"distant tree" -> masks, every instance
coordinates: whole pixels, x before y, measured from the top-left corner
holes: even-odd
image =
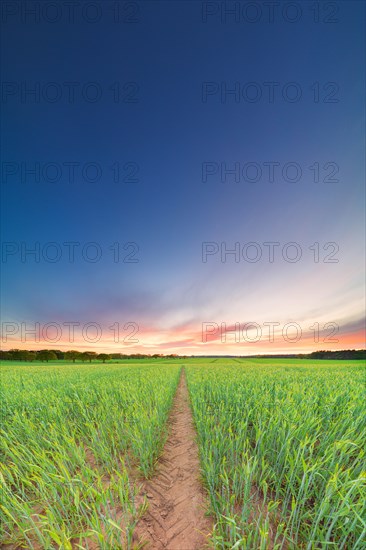
[[[75,363],[76,359],[79,359],[82,354],[79,352],[75,350],[72,350],[65,352],[64,357],[67,360],[72,360],[73,363]]]
[[[120,353],[112,353],[109,355],[111,359],[122,359],[123,357],[124,356]]]
[[[97,358],[98,359],[103,361],[103,363],[110,358],[108,354],[102,353],[98,355]]]
[[[84,361],[89,361],[91,364],[92,359],[96,357],[96,353],[94,352],[85,352],[81,354],[81,360]]]
[[[39,354],[35,351],[21,350],[17,349],[13,349],[6,352],[2,352],[1,358],[9,360],[18,361],[29,361],[31,362],[37,359],[38,355]],[[40,350],[43,351],[48,351],[46,350]]]
[[[24,359],[23,350],[15,349],[11,349],[10,352],[14,361],[23,361]]]
[[[0,350],[0,360],[12,360],[13,358],[12,353],[8,351],[6,351]]]
[[[47,362],[50,360],[57,360],[57,356],[53,351],[49,350],[41,350],[37,355],[37,359],[41,360],[42,362],[46,361]]]
[[[34,354],[31,352],[26,350],[22,350],[21,355],[22,359],[20,360],[27,361],[31,361],[35,359]]]
[[[11,353],[11,356],[14,361],[29,361],[31,357],[29,351],[25,350],[16,349],[12,349],[9,353]]]

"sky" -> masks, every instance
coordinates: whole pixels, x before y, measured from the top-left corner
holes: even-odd
[[[293,353],[323,349],[364,348],[364,276],[365,86],[365,3],[358,1],[323,3],[304,2],[138,1],[82,1],[76,2],[2,2],[2,68],[1,103],[3,116],[1,166],[2,214],[2,348],[73,349],[130,353],[220,354]]]

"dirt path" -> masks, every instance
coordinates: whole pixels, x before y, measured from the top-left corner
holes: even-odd
[[[170,432],[161,457],[158,463],[156,474],[152,479],[144,482],[143,489],[148,498],[149,507],[145,515],[137,525],[134,537],[134,541],[146,542],[145,548],[151,550],[167,549],[172,550],[200,550],[207,547],[207,536],[212,532],[212,521],[204,515],[206,507],[206,498],[200,479],[198,448],[195,440],[196,434],[193,423],[190,407],[185,373],[183,368],[169,420]]]

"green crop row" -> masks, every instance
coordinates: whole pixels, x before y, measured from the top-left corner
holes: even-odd
[[[299,361],[242,360],[241,364],[237,361],[227,359],[187,365],[187,377],[194,418],[197,431],[204,482],[209,494],[211,509],[215,519],[215,527],[212,539],[215,549],[306,549],[362,550],[366,548],[366,461],[365,369],[360,362],[320,362],[313,365]]]
[[[76,366],[17,366],[2,367],[1,416],[1,471],[2,497],[0,518],[2,529],[0,544],[26,548],[87,548],[114,549],[131,547],[134,526],[147,505],[139,495],[139,478],[151,475],[164,442],[166,422],[178,381],[180,367],[174,364],[161,364],[151,365],[144,363],[131,366],[118,365]]]

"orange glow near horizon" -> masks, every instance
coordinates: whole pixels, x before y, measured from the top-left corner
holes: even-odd
[[[67,334],[62,334],[58,341],[50,329],[47,333],[47,337],[42,339],[42,330],[41,328],[39,341],[32,340],[29,333],[2,335],[2,350],[19,349],[25,349],[35,351],[42,349],[59,349],[64,351],[71,350],[129,354],[138,353],[148,354],[207,355],[239,355],[308,353],[319,350],[326,350],[363,349],[365,345],[365,330],[361,328],[350,332],[339,330],[339,334],[331,335],[330,330],[317,333],[315,329],[297,332],[292,325],[288,324],[288,332],[284,331],[284,326],[273,326],[271,334],[268,326],[259,325],[259,332],[253,327],[240,325],[240,329],[235,331],[235,326],[223,326],[211,322],[210,326],[205,325],[199,330],[193,326],[186,326],[173,329],[160,330],[149,327],[140,328],[135,335],[129,336],[124,334],[116,341],[116,335],[106,329],[98,340],[92,341],[97,335],[91,331],[84,338],[76,332],[72,342]]]

